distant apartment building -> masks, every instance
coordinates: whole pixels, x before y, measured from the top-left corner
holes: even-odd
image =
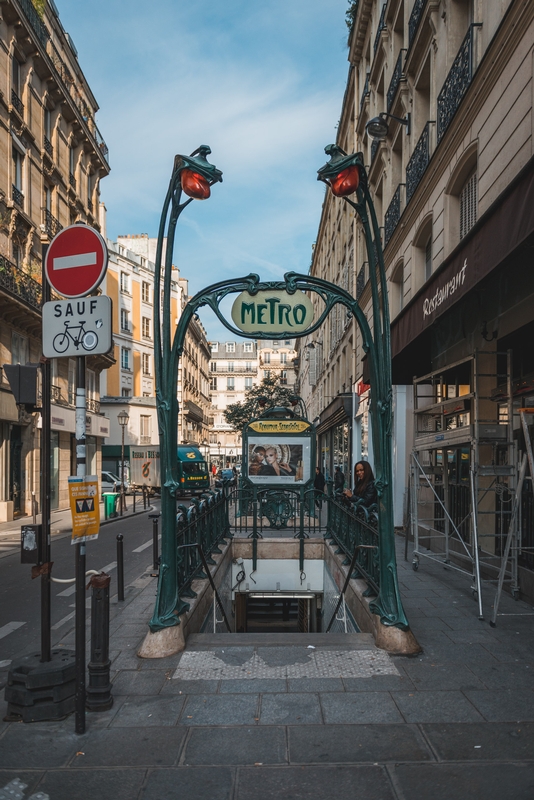
[[[221,466],[241,462],[241,435],[233,431],[224,418],[224,410],[231,404],[245,401],[245,391],[258,382],[258,347],[255,341],[210,341],[210,380],[211,414],[213,423],[210,427],[209,440],[210,461]]]
[[[53,3],[39,4],[40,11],[29,1],[2,0],[0,24],[0,151],[4,155],[0,161],[0,365],[40,361],[41,354],[42,246],[65,226],[81,221],[99,229],[100,181],[109,173],[108,149],[94,121],[98,106],[79,63],[75,45],[62,26]],[[40,445],[40,415],[23,413],[16,408],[5,374],[0,368],[0,521],[31,512],[32,492],[39,503]],[[52,361],[52,461],[51,508],[68,507],[67,478],[74,470],[74,360],[62,359]],[[87,434],[88,472],[100,471],[100,445],[110,430],[98,409],[99,373],[112,363],[108,356],[87,358],[88,411]]]
[[[117,473],[122,455],[122,431],[118,421],[118,414],[126,410],[129,418],[125,431],[125,462],[129,460],[129,445],[158,445],[159,441],[157,417],[154,356],[154,319],[153,314],[155,265],[149,256],[155,256],[155,240],[143,234],[119,237],[116,243],[108,241],[109,269],[102,289],[113,301],[114,356],[116,362],[103,379],[101,390],[103,407],[109,414],[111,425],[110,439],[103,451],[104,467]],[[180,363],[177,387],[179,410],[177,442],[187,442],[201,445],[208,440],[209,394],[209,379],[208,372],[209,350],[204,329],[199,320],[192,320],[189,326]],[[171,285],[171,312],[174,331],[188,297],[188,282],[180,276],[179,269],[173,269]]]
[[[295,348],[295,339],[281,340],[257,340],[259,379],[268,378],[272,378],[279,379],[281,385],[292,389],[295,385],[297,377],[294,361],[297,355]]]

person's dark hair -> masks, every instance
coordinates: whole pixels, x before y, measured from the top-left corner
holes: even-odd
[[[355,494],[359,496],[363,495],[369,483],[374,480],[374,473],[368,461],[360,461],[355,464],[354,473],[354,478]],[[358,480],[356,472],[356,468],[360,465],[362,465],[364,470],[364,476],[362,480]]]

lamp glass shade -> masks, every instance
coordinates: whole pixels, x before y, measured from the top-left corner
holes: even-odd
[[[358,189],[360,179],[358,166],[354,165],[343,170],[332,180],[330,185],[333,194],[337,197],[344,197],[354,193]]]
[[[382,117],[376,117],[367,122],[366,129],[369,135],[374,139],[382,140],[386,138],[388,131],[388,125]]]
[[[210,186],[207,180],[201,175],[189,169],[184,169],[181,173],[181,186],[185,194],[192,198],[201,200],[206,199],[210,196]]]
[[[121,426],[126,426],[128,423],[129,419],[129,415],[125,412],[121,412],[118,416],[118,421]]]

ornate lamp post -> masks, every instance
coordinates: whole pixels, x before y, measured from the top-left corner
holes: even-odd
[[[161,522],[162,544],[157,599],[150,627],[153,632],[177,626],[177,616],[189,607],[180,600],[178,592],[178,571],[175,534],[176,517],[177,461],[178,401],[177,396],[178,364],[183,349],[184,333],[196,310],[188,304],[183,312],[173,337],[171,329],[171,284],[174,243],[177,221],[183,210],[194,199],[203,200],[209,197],[213,183],[222,181],[222,172],[206,160],[211,151],[208,146],[202,145],[189,156],[176,155],[171,177],[160,220],[155,265],[154,298],[154,345],[156,390],[162,478],[161,501]]]
[[[125,460],[124,456],[125,442],[125,429],[129,421],[129,416],[127,412],[123,410],[118,415],[118,421],[121,428],[121,481],[120,504],[120,512],[122,517],[125,506],[125,489],[124,482]]]
[[[398,587],[394,536],[392,470],[392,391],[390,325],[387,283],[379,228],[369,186],[362,153],[348,155],[338,145],[332,144],[325,148],[326,154],[330,156],[330,161],[318,170],[318,178],[329,186],[334,196],[342,198],[354,208],[363,225],[370,275],[373,317],[373,332],[368,341],[364,335],[364,349],[369,358],[371,378],[371,409],[373,449],[379,512],[378,534],[379,540],[380,593],[370,606],[371,610],[379,616],[384,624],[408,628]],[[356,200],[348,198],[356,194]],[[359,305],[354,301],[355,311]]]

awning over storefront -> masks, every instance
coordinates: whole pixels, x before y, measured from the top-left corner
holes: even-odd
[[[325,408],[320,417],[321,421],[316,430],[317,435],[320,435],[326,431],[352,417],[352,411],[353,397],[352,393],[344,393],[339,395]]]
[[[491,272],[534,232],[534,158],[527,165],[480,219],[458,247],[445,261],[413,299],[392,323],[392,355],[394,359],[408,347],[413,351],[427,347],[424,342],[415,342],[431,325]]]

